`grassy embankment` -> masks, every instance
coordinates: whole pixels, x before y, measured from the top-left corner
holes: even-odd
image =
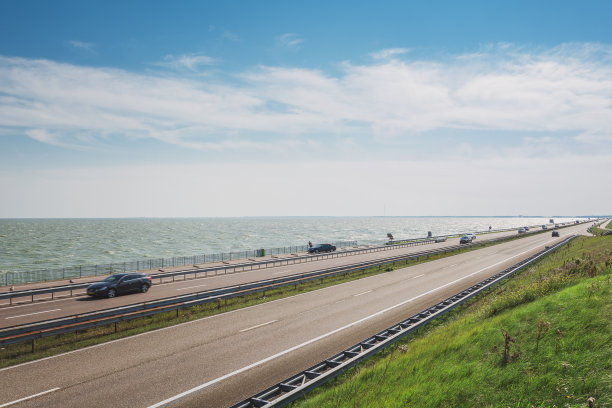
[[[592,227],[591,230],[590,230],[593,235],[597,236],[601,236],[608,232],[609,232],[609,230],[600,228],[598,227]]]
[[[36,339],[33,346],[31,342],[14,344],[0,348],[0,368],[38,359],[137,334],[194,320],[299,294],[398,269],[482,248],[497,244],[483,242],[461,248],[450,252],[424,256],[411,260],[396,262],[392,265],[373,267],[365,270],[324,278],[309,282],[239,297],[230,298],[214,303],[208,303],[182,310],[163,313],[143,318],[139,318],[65,334]],[[505,241],[523,238],[518,235],[509,237]]]
[[[294,403],[295,407],[612,407],[612,338],[611,334],[612,306],[611,298],[612,236],[602,237],[581,237],[511,279],[429,325],[360,365]]]

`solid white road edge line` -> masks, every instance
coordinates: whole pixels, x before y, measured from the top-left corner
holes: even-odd
[[[182,288],[178,288],[176,289],[177,291],[186,290],[190,289],[195,288],[206,286],[209,286],[205,284],[200,285],[193,286]]]
[[[542,243],[527,250],[484,268],[448,283],[409,299],[358,320],[290,348],[227,374],[217,378],[155,404],[147,408],[158,408],[177,400],[185,396],[201,390],[224,380],[279,357],[292,352],[313,343],[337,333],[366,321],[392,310],[451,285],[505,262],[513,258],[520,256],[533,250],[542,247]]]
[[[61,388],[57,387],[43,392],[26,397],[10,402],[0,405],[0,408],[7,407],[18,403],[27,400],[49,393],[56,391],[60,389]]]
[[[244,329],[240,330],[241,333],[244,332],[248,331],[261,327],[268,325],[277,321],[278,320],[274,320],[254,326]]]
[[[23,317],[40,314],[52,312],[56,311],[60,311],[62,309],[51,309],[53,310],[49,310],[38,312],[37,312],[26,314],[15,316],[6,317],[5,319],[11,319],[16,318]]]
[[[80,349],[70,351],[63,353],[26,362],[12,366],[0,368],[0,372],[11,370],[25,366],[35,364],[47,360],[59,358],[68,355],[84,352],[96,348],[109,346],[115,343],[127,341],[138,337],[150,335],[184,326],[195,324],[202,321],[217,318],[240,312],[244,309],[236,309],[224,313],[182,323],[173,326],[169,326],[147,332],[140,333],[135,335],[110,341],[108,342],[97,344]],[[284,301],[285,300],[298,297],[306,296],[311,292],[306,292],[286,298],[281,298],[268,302],[249,306],[252,308],[264,307],[270,304]],[[331,286],[320,289],[320,291],[333,290],[335,286]]]

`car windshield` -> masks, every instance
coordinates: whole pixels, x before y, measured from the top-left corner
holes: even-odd
[[[103,280],[105,282],[114,282],[120,279],[121,277],[122,276],[112,275]]]

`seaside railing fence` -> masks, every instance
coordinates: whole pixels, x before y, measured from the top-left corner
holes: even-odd
[[[71,266],[60,268],[31,271],[4,272],[0,273],[0,284],[5,286],[37,282],[87,277],[91,276],[106,275],[123,272],[130,272],[187,266],[267,256],[305,252],[309,249],[307,245],[261,249],[222,253],[175,257],[111,263],[105,264]],[[357,245],[357,241],[333,242],[336,247],[349,247]]]

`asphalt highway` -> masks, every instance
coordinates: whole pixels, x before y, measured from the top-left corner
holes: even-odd
[[[213,276],[182,279],[157,285],[155,280],[152,288],[147,294],[132,294],[110,299],[97,299],[84,296],[84,289],[78,297],[70,297],[63,293],[63,297],[52,300],[49,294],[37,296],[38,300],[32,303],[29,297],[17,298],[10,306],[6,301],[0,305],[0,328],[85,313],[102,309],[149,301],[251,282],[318,270],[331,267],[347,265],[365,261],[418,252],[458,244],[458,237],[442,243],[422,245],[377,252],[359,254],[288,265]],[[481,235],[476,241],[483,241],[509,235],[516,235],[516,231]]]
[[[38,301],[30,302],[30,297],[18,298],[13,301],[13,305],[9,305],[7,300],[0,304],[0,328],[64,317],[110,308],[214,289],[295,274],[313,271],[332,267],[341,266],[399,255],[410,254],[426,250],[438,249],[460,243],[458,238],[452,238],[445,242],[401,248],[377,252],[359,254],[261,269],[250,270],[222,275],[186,279],[180,278],[176,281],[157,284],[155,279],[151,290],[145,294],[133,294],[121,296],[111,299],[97,299],[84,296],[84,291],[78,296],[73,297],[67,296],[65,292],[52,300],[49,294],[37,296]],[[479,242],[518,234],[515,230],[503,232],[479,235],[475,242]],[[28,285],[33,289],[37,285]]]
[[[229,406],[358,342],[512,265],[573,233],[586,233],[587,224],[564,228],[560,238],[553,238],[549,233],[537,235],[339,285],[100,345],[33,362],[0,370],[0,406],[31,407],[81,407],[85,406],[140,407],[176,406],[187,407],[218,407]]]

